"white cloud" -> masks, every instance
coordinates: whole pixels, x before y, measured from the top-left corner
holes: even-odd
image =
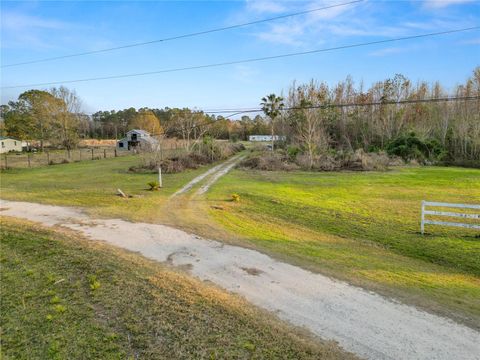
[[[259,74],[259,71],[255,68],[251,66],[242,64],[233,67],[232,76],[233,79],[239,82],[246,83],[254,83]]]
[[[278,1],[266,0],[247,0],[247,9],[250,11],[258,13],[277,13],[285,11],[285,7],[282,3]]]
[[[2,14],[2,30],[7,31],[23,31],[27,29],[52,29],[56,30],[61,29],[68,27],[68,24],[64,22],[56,20],[43,18],[20,13],[10,12],[5,12],[5,10]]]
[[[289,18],[282,21],[269,23],[266,29],[255,33],[256,37],[264,41],[280,44],[284,44],[296,46],[307,45],[308,39],[315,38],[314,43],[316,44],[323,43],[330,32],[336,28],[333,24],[342,24],[343,29],[348,29],[351,25],[351,21],[343,22],[343,15],[347,16],[354,17],[356,6],[362,4],[360,3],[316,11],[302,16]],[[317,0],[308,2],[277,2],[274,6],[282,6],[285,13],[289,13],[317,9],[337,4],[328,0]],[[247,12],[250,10],[247,1]],[[289,5],[288,9],[285,7]]]
[[[460,44],[465,45],[480,45],[480,38],[475,38],[473,39],[465,40],[460,43]]]
[[[459,5],[473,2],[475,0],[425,0],[424,3],[424,7],[430,9],[436,9],[445,8],[454,5]]]
[[[259,39],[274,43],[293,45],[301,45],[302,43],[301,39],[305,32],[305,28],[301,23],[291,22],[286,24],[276,24],[272,25],[268,31],[261,32],[256,35]]]
[[[406,52],[407,50],[406,48],[396,47],[389,47],[391,48],[386,48],[374,51],[368,54],[371,56],[380,57],[386,56],[393,55]]]

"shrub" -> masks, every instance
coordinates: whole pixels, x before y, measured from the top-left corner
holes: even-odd
[[[400,157],[405,161],[416,160],[423,163],[427,160],[441,160],[446,156],[447,152],[446,149],[435,139],[420,140],[413,131],[408,134],[403,134],[394,139],[388,144],[386,148],[389,155],[395,155]]]
[[[158,182],[159,181],[150,181],[152,182],[148,182],[147,185],[149,186],[149,190],[152,191],[159,190],[160,186]]]
[[[301,150],[300,147],[296,146],[288,146],[287,149],[287,154],[289,157],[289,158],[293,160],[294,159],[299,155]]]
[[[202,142],[195,144],[192,148],[190,152],[179,155],[162,160],[155,152],[146,153],[142,153],[142,165],[130,167],[128,171],[138,173],[156,173],[160,166],[163,173],[176,173],[181,172],[187,169],[196,169],[200,166],[216,161],[225,159],[236,153],[245,149],[244,145],[240,143],[234,143],[215,141],[209,137],[205,137]]]
[[[239,202],[240,200],[240,195],[239,195],[235,193],[234,192],[231,196],[233,202]]]
[[[289,162],[288,157],[284,154],[279,152],[265,151],[260,153],[256,153],[246,159],[240,163],[240,166],[250,168],[261,170],[274,171],[278,170],[283,171],[288,171],[295,170],[299,168],[295,163]]]

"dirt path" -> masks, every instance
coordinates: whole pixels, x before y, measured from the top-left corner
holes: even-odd
[[[21,202],[1,201],[2,214],[36,221],[49,226],[60,225],[79,231],[92,239],[101,240],[126,249],[139,252],[149,258],[190,269],[191,274],[199,278],[211,281],[226,289],[241,295],[254,304],[276,313],[279,317],[296,325],[303,326],[324,339],[336,340],[344,348],[368,359],[480,359],[480,333],[451,321],[384,298],[373,293],[288,264],[277,261],[259,252],[206,239],[166,226],[140,223],[133,223],[117,219],[102,220],[90,218],[78,209]]]
[[[203,185],[201,189],[206,188],[202,193],[206,192],[210,186],[222,176],[227,173],[242,159],[242,155],[237,155],[226,161],[220,164],[213,167],[204,173],[198,176],[193,179],[179,190],[169,197],[173,198],[179,195],[186,193],[196,185],[211,175],[213,175],[206,185]]]
[[[226,174],[242,160],[245,156],[239,156],[232,161],[227,163],[217,171],[213,174],[213,175],[205,184],[200,187],[196,193],[196,195],[200,195],[206,193],[208,190],[218,179]]]

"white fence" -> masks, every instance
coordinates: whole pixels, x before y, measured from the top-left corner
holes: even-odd
[[[431,220],[425,219],[426,215],[440,216],[461,218],[466,219],[480,219],[480,214],[466,213],[444,211],[430,210],[426,210],[426,207],[435,207],[467,209],[473,209],[480,210],[480,205],[447,203],[422,201],[421,222],[421,230],[422,236],[424,233],[424,228],[425,224],[436,225],[450,226],[467,228],[480,230],[480,224],[464,223],[445,221]]]

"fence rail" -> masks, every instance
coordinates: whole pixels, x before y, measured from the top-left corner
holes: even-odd
[[[48,150],[43,152],[33,153],[35,152],[8,153],[2,154],[0,166],[2,169],[15,168],[27,168],[52,165],[57,164],[72,162],[92,160],[122,156],[131,154],[131,152],[122,151],[118,151],[113,147],[95,148],[85,148],[70,150]]]
[[[68,150],[46,150],[42,152],[31,152],[9,153],[1,154],[0,161],[0,169],[29,168],[82,161],[97,160],[107,158],[126,156],[135,154],[134,151],[119,150],[112,146],[91,146]],[[184,141],[175,139],[167,139],[162,141],[161,148],[161,154],[166,156],[184,149],[186,143]]]
[[[468,223],[464,223],[449,221],[432,220],[424,218],[426,215],[452,217],[456,218],[471,219],[480,220],[480,214],[474,213],[464,213],[447,211],[431,210],[426,210],[426,207],[439,207],[446,208],[469,209],[480,210],[480,205],[470,204],[447,203],[439,202],[434,202],[422,201],[421,212],[421,232],[423,236],[426,223],[427,224],[432,225],[437,225],[457,227],[467,228],[480,230],[480,224]]]

